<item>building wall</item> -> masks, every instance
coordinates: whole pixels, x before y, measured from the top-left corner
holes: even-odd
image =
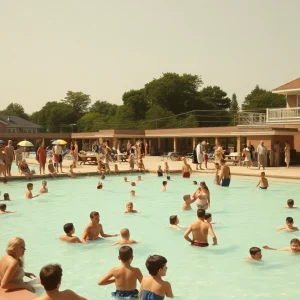
[[[286,100],[287,108],[297,107],[298,103],[297,105],[297,95],[287,95]]]
[[[7,132],[7,126],[1,122],[0,123],[0,133],[4,133]]]

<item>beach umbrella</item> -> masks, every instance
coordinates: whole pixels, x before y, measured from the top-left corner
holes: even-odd
[[[51,143],[54,145],[65,145],[68,143],[66,141],[59,139],[54,141]]]
[[[25,140],[18,143],[18,145],[22,147],[33,147],[34,145],[30,142]]]

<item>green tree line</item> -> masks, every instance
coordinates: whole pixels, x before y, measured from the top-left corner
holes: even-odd
[[[203,84],[201,76],[189,74],[164,73],[161,77],[146,83],[142,89],[126,91],[122,97],[122,105],[117,105],[104,101],[98,100],[93,103],[90,96],[81,92],[68,91],[63,100],[47,102],[40,110],[28,115],[20,104],[14,103],[9,104],[6,109],[0,111],[0,115],[12,115],[24,118],[40,125],[49,132],[84,131],[97,131],[103,129],[145,129],[178,128],[207,127],[237,125],[237,114],[240,110],[236,94],[233,94],[231,98],[218,86],[209,86],[202,88]],[[267,108],[278,107],[285,107],[285,97],[271,92],[261,88],[257,85],[247,96],[242,104],[242,110],[262,112]]]

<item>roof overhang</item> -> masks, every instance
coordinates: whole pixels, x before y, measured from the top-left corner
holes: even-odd
[[[278,90],[274,90],[271,92],[275,94],[290,95],[300,95],[300,88],[295,88],[297,89],[288,89]]]

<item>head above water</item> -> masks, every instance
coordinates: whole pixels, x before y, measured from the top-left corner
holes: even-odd
[[[300,243],[299,239],[295,238],[291,240],[290,243],[291,250],[294,252],[299,252],[300,250]]]
[[[177,225],[178,223],[178,219],[177,215],[172,215],[169,217],[169,221],[171,225]]]
[[[30,190],[33,188],[33,184],[32,183],[28,183],[27,185],[27,189]]]
[[[0,204],[0,211],[4,211],[2,212],[6,211],[6,204]]]
[[[171,180],[171,177],[169,176],[165,177],[168,179],[166,180]]]
[[[51,264],[44,266],[41,270],[39,275],[41,283],[44,287],[46,291],[52,291],[58,289],[61,283],[62,273],[62,269],[60,265],[56,264]]]
[[[212,217],[211,213],[205,213],[205,220],[207,220],[211,218],[212,218]]]
[[[152,255],[154,256],[149,256],[147,260],[146,261],[146,267],[150,275],[155,276],[165,276],[166,274],[166,268],[167,260],[165,257],[158,255]]]
[[[183,196],[183,200],[186,202],[191,200],[191,196],[188,194],[187,194]]]
[[[193,184],[196,185],[197,185],[197,181],[193,181]]]
[[[119,259],[123,262],[127,262],[133,259],[133,249],[129,246],[122,246],[121,248],[120,246],[119,253]]]
[[[290,225],[288,224],[293,225],[294,221],[292,217],[287,217],[286,220],[286,224],[287,224]]]
[[[68,234],[74,229],[74,227],[73,223],[66,223],[63,228],[65,233]]]
[[[249,251],[250,255],[253,258],[251,259],[257,260],[261,260],[262,256],[261,251],[261,249],[257,247],[251,247]]]
[[[197,217],[200,219],[204,219],[205,217],[206,211],[203,209],[198,209],[197,212]]]
[[[167,186],[167,181],[163,181],[162,184],[163,186]]]
[[[93,220],[98,218],[99,219],[100,218],[99,214],[100,213],[96,211],[92,211],[90,214],[90,219]]]
[[[261,172],[261,177],[265,177],[265,172]]]
[[[130,236],[130,232],[129,229],[125,228],[124,228],[120,230],[120,234],[122,238],[127,238],[127,240]]]
[[[293,207],[294,205],[294,200],[292,199],[288,199],[287,202],[288,207]]]
[[[132,210],[133,208],[133,202],[128,202],[126,203],[126,207],[128,210]]]
[[[10,197],[8,193],[4,193],[4,200],[10,200]]]

